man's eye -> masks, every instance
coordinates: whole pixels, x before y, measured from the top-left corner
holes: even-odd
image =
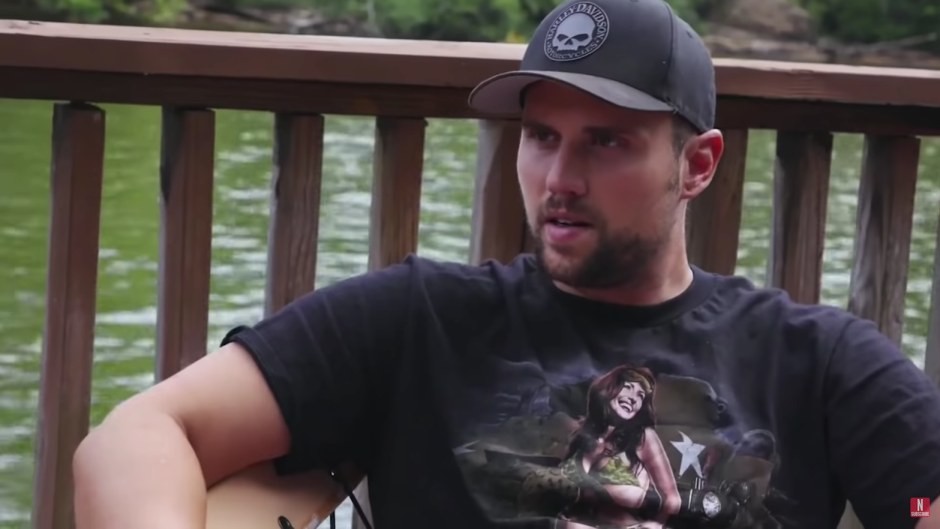
[[[554,138],[554,134],[550,131],[539,129],[530,129],[528,132],[528,137],[540,142],[552,141]]]
[[[611,135],[598,135],[594,137],[594,144],[603,147],[616,147],[621,145],[620,139],[615,136]]]

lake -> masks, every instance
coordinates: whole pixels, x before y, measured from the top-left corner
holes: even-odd
[[[52,103],[0,100],[0,387],[0,528],[27,527],[31,503],[33,443],[37,409],[45,294],[48,225]],[[108,113],[92,412],[92,423],[96,425],[115,404],[150,385],[153,380],[157,292],[160,111],[155,107],[104,106]],[[208,348],[214,348],[232,325],[253,323],[263,315],[273,118],[265,113],[222,111],[217,113],[217,160]],[[372,119],[328,117],[327,123],[317,281],[321,286],[366,270],[373,142]],[[474,121],[431,120],[428,128],[419,253],[434,258],[462,261],[468,260],[477,137]],[[903,347],[912,360],[922,366],[940,193],[940,140],[924,142],[917,193]],[[856,200],[861,159],[861,136],[839,135],[836,140],[828,214],[823,303],[846,306],[854,243]],[[766,273],[770,228],[774,134],[756,130],[751,137],[737,272],[763,286]],[[340,512],[341,527],[348,527],[348,504]]]

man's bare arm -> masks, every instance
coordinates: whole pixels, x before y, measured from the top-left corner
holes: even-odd
[[[205,529],[206,487],[247,466],[284,455],[289,448],[290,436],[275,400],[255,362],[240,345],[230,344],[120,405],[80,445],[73,460],[77,529],[145,528]]]
[[[930,517],[926,518],[922,518],[916,525],[916,529],[940,529],[940,517]],[[940,496],[931,501],[931,506],[940,505]]]

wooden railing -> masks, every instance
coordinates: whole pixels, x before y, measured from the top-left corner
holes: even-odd
[[[106,115],[95,103],[121,103],[163,106],[160,175],[160,256],[156,375],[161,380],[206,354],[214,171],[215,109],[261,110],[276,113],[266,306],[268,314],[314,288],[325,114],[376,115],[369,268],[384,267],[417,250],[426,118],[477,118],[465,103],[470,89],[483,78],[516,67],[524,49],[519,45],[420,42],[185,31],[0,21],[0,97],[62,101],[55,106],[51,165],[52,197],[47,296],[35,473],[33,526],[39,529],[66,529],[72,523],[70,461],[74,448],[88,431]],[[719,105],[717,119],[728,146],[713,185],[693,205],[689,236],[691,260],[707,270],[731,275],[736,267],[749,129],[776,129],[773,220],[768,284],[786,289],[797,300],[815,304],[820,298],[824,231],[834,133],[864,133],[864,158],[858,202],[856,248],[848,309],[875,322],[896,342],[901,334],[921,136],[940,134],[940,72],[726,60],[716,60]],[[480,121],[476,193],[472,216],[472,260],[509,260],[526,247],[523,211],[514,175],[519,132],[516,116]],[[940,373],[940,301],[931,309],[925,371],[936,381]]]

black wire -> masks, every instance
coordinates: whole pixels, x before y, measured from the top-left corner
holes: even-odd
[[[365,525],[366,529],[373,529],[373,528],[352,491],[344,480],[339,477],[334,471],[330,471],[330,474],[334,480],[342,486],[344,491],[351,501],[356,511]],[[331,518],[331,523],[333,523],[333,518]],[[334,529],[335,529],[335,526],[330,526]]]
[[[344,491],[353,504],[354,508],[362,520],[367,529],[373,529],[356,497],[345,481],[332,471],[330,471],[331,477],[342,486]],[[285,516],[278,516],[279,529],[294,529],[290,521]],[[330,515],[330,529],[336,529],[336,516],[334,510]]]

